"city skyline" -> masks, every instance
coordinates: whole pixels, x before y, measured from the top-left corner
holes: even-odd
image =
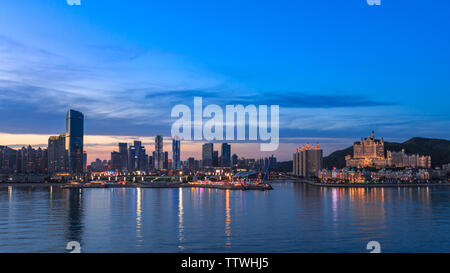
[[[306,138],[300,137],[298,138],[290,138],[291,143],[281,143],[279,149],[274,152],[259,152],[259,143],[227,143],[232,145],[234,151],[238,151],[240,157],[253,158],[267,157],[273,155],[283,161],[288,161],[292,160],[292,152],[297,148],[300,143],[307,143],[314,144],[320,141],[321,147],[324,151],[324,157],[336,151],[347,148],[353,144],[356,138]],[[88,162],[91,162],[98,158],[102,160],[109,160],[111,152],[117,150],[118,143],[125,142],[130,145],[136,140],[140,140],[147,149],[147,151],[154,151],[154,138],[157,136],[117,136],[95,135],[85,135],[84,144],[88,157]],[[0,133],[1,145],[17,149],[30,145],[34,148],[43,148],[48,146],[48,137],[58,134],[12,134]],[[208,141],[182,141],[181,142],[182,147],[181,160],[185,161],[190,157],[194,157],[201,160],[202,153],[201,148],[203,144],[208,143]],[[164,141],[165,151],[169,152],[170,158],[172,155],[171,149],[172,140],[171,136],[165,136]],[[417,136],[412,136],[407,138],[393,138],[385,137],[385,141],[398,142],[402,142]],[[225,142],[214,142],[217,147]]]

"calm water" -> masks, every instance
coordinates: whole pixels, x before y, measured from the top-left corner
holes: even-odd
[[[0,188],[0,252],[68,252],[65,247],[69,241],[79,241],[83,252],[368,252],[365,247],[369,241],[375,240],[381,242],[382,252],[450,252],[450,188],[404,188],[342,189],[322,188],[292,183],[273,183],[274,190],[269,192],[253,191],[224,191],[212,189],[101,189],[65,190],[57,187],[47,188]]]

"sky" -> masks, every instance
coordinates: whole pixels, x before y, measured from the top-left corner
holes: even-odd
[[[445,0],[426,1],[382,0],[381,6],[369,6],[365,0],[256,1],[240,0],[194,1],[81,0],[79,5],[69,5],[67,0],[2,0],[0,8],[0,145],[18,146],[28,144],[45,146],[49,135],[56,135],[65,131],[65,114],[69,108],[84,112],[87,148],[90,162],[97,157],[107,159],[119,140],[145,139],[151,152],[154,135],[161,134],[168,138],[173,120],[170,116],[171,108],[177,104],[192,105],[194,96],[202,96],[204,104],[280,105],[280,149],[273,153],[283,160],[290,159],[295,148],[308,142],[321,142],[326,154],[349,145],[372,131],[390,141],[404,141],[414,136],[450,139],[450,50],[450,2]],[[256,145],[235,144],[232,152],[244,156],[258,156]],[[198,143],[184,143],[181,157],[200,156]]]

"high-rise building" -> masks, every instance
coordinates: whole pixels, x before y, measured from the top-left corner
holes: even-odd
[[[15,150],[6,146],[0,146],[0,172],[3,173],[11,173],[17,170],[17,164],[18,152]]]
[[[212,166],[214,167],[218,167],[219,165],[219,152],[217,151],[213,151],[213,162]]]
[[[319,172],[323,165],[323,152],[320,148],[318,143],[316,146],[307,144],[307,145],[299,148],[296,152],[293,157],[293,171],[294,175],[305,177],[317,177]]]
[[[213,165],[213,152],[214,154],[213,147],[213,143],[204,143],[202,147],[202,166],[205,167],[212,167]]]
[[[224,167],[230,167],[231,165],[231,145],[230,145],[226,143],[222,143],[221,158],[221,166]]]
[[[169,157],[168,152],[164,152],[163,155],[164,153],[163,168],[163,169],[167,169],[165,170],[169,169]]]
[[[235,166],[237,166],[238,162],[239,159],[237,154],[233,154],[232,159],[232,164],[233,168]]]
[[[176,170],[181,169],[180,154],[180,138],[176,137],[172,139],[172,169]]]
[[[137,158],[137,154],[136,149],[134,145],[130,145],[128,155],[128,170],[129,172],[133,172],[136,171],[137,167],[136,165]]]
[[[145,147],[143,146],[141,141],[134,140],[133,145],[129,147],[128,158],[128,171],[132,172],[135,171],[142,171],[147,169],[148,163],[148,158],[146,154]]]
[[[128,144],[126,143],[119,143],[120,162],[120,164],[121,166],[119,170],[122,171],[126,171],[128,168]]]
[[[120,152],[112,151],[111,154],[110,169],[114,171],[121,171],[122,165],[121,154]]]
[[[154,168],[154,162],[153,158],[155,157],[152,156],[148,156],[148,168],[149,170],[153,170]],[[154,152],[153,153],[154,155]]]
[[[154,157],[155,169],[158,170],[164,169],[164,161],[163,142],[163,136],[159,135],[158,134],[155,138],[155,150]]]
[[[87,151],[84,151],[83,154],[83,169],[86,173],[87,169]]]
[[[148,157],[146,153],[145,147],[141,144],[143,143],[139,141],[139,146],[140,147],[136,148],[138,152],[137,170],[143,171],[147,169],[148,167]]]
[[[23,147],[17,151],[16,150],[17,155],[16,160],[16,169],[17,173],[24,173],[28,174],[39,173],[47,173],[48,171],[47,164],[48,166],[48,157],[47,150],[39,148],[37,150],[33,148],[30,144],[28,147]]]
[[[48,141],[48,150],[47,154],[48,158],[48,172],[51,174],[68,171],[68,153],[66,149],[66,141],[67,139],[65,134],[62,134],[58,136],[51,136]]]
[[[84,122],[84,117],[82,113],[78,111],[73,110],[69,110],[66,117],[66,148],[68,152],[68,168],[71,173],[83,173],[83,154]]]
[[[189,159],[188,157],[187,164],[187,168],[191,171],[197,171],[199,168],[199,164],[198,160],[195,160],[195,158],[191,157]]]

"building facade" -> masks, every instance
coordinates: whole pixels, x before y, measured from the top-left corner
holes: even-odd
[[[323,166],[323,152],[318,144],[314,145],[307,144],[297,149],[296,152],[293,156],[293,174],[297,176],[308,178],[313,177],[317,177],[319,172]]]
[[[372,132],[371,136],[364,139],[362,137],[360,142],[355,142],[353,146],[353,156],[346,156],[345,158],[347,167],[361,168],[368,167],[383,167],[389,165],[385,156],[385,144],[383,138],[379,139],[375,139],[375,132]]]
[[[213,167],[213,155],[214,151],[213,148],[213,143],[204,143],[202,147],[202,167]]]
[[[181,165],[180,150],[181,143],[180,138],[176,137],[172,139],[172,169],[177,170],[181,169]]]
[[[122,169],[122,163],[121,156],[120,152],[113,151],[112,153],[111,151],[110,169],[114,171],[121,171]]]
[[[224,167],[231,167],[231,145],[230,145],[226,143],[222,143],[221,152],[221,166]]]
[[[119,170],[122,171],[127,171],[128,169],[128,144],[126,143],[119,143],[120,162],[120,164],[121,166]]]
[[[404,148],[401,152],[389,151],[386,152],[384,138],[376,139],[374,131],[370,137],[363,139],[362,137],[360,142],[355,142],[353,148],[353,156],[346,156],[345,158],[347,167],[354,168],[358,168],[373,167],[377,168],[392,167],[427,168],[427,169],[431,168],[431,156],[411,155],[406,154]]]
[[[48,170],[50,174],[63,173],[68,171],[68,152],[66,149],[66,134],[62,134],[58,136],[51,136],[48,141]]]
[[[83,155],[84,123],[84,116],[81,112],[73,110],[69,110],[66,117],[66,148],[68,152],[68,166],[69,172],[74,173],[83,173],[84,169],[83,159]]]
[[[155,150],[153,158],[154,162],[154,167],[157,171],[158,170],[164,169],[164,161],[163,142],[163,136],[159,135],[158,134],[155,138]]]
[[[143,146],[141,141],[135,140],[133,143],[133,145],[129,147],[128,158],[128,171],[132,172],[137,171],[143,171],[147,169],[148,159],[146,152],[145,147]]]
[[[422,156],[417,154],[413,155],[410,155],[406,154],[405,150],[403,148],[402,151],[398,152],[388,151],[387,154],[387,161],[389,166],[392,167],[396,167],[423,168],[430,169],[431,167],[431,156]]]

